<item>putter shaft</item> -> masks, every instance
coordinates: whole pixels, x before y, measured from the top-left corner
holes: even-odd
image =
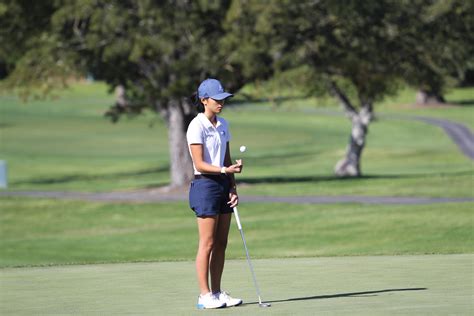
[[[244,234],[240,220],[237,207],[234,207],[234,213],[239,231],[241,236],[246,254],[247,259],[252,276],[253,280],[256,290],[259,302],[259,306],[262,307],[265,305],[265,307],[269,307],[271,305],[262,303],[259,286],[258,285],[253,267],[249,254],[245,239]]]

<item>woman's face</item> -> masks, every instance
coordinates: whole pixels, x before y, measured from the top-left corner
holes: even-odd
[[[224,100],[215,100],[211,98],[206,98],[208,99],[203,99],[201,100],[204,105],[206,110],[210,111],[215,114],[219,113],[221,112],[225,102],[225,98]]]

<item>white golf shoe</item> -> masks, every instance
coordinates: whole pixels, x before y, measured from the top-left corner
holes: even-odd
[[[200,309],[212,309],[226,307],[226,303],[221,301],[214,295],[210,292],[204,295],[199,295],[198,300],[197,308]]]
[[[227,292],[223,291],[215,293],[214,294],[214,295],[219,301],[223,303],[228,307],[237,306],[243,303],[242,299],[238,298],[232,298]]]

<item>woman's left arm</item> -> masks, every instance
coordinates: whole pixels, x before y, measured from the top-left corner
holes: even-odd
[[[234,207],[238,205],[238,197],[235,179],[235,177],[233,173],[229,173],[231,174],[228,174],[230,181],[230,191],[229,195],[230,201],[229,203],[231,207]],[[224,159],[224,166],[228,167],[232,165],[232,162],[230,154],[230,144],[231,143],[227,142],[226,151]]]

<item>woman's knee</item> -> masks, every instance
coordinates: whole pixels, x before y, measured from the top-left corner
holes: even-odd
[[[199,243],[199,250],[204,252],[209,253],[212,251],[215,246],[215,242],[213,239],[209,238],[210,239],[200,240]]]

